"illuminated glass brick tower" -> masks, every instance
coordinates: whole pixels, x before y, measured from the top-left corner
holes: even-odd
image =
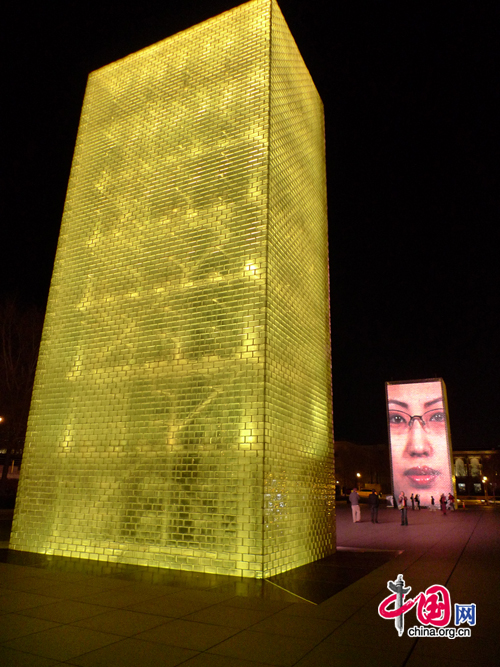
[[[40,354],[11,543],[13,549],[91,559],[259,577],[269,576],[323,557],[334,550],[333,461],[325,161],[322,103],[278,7],[273,0],[254,0],[92,73],[87,87],[63,219]]]

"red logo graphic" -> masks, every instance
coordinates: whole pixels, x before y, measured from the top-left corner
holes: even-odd
[[[423,625],[432,625],[436,627],[444,627],[448,625],[451,619],[452,611],[450,593],[446,587],[439,585],[433,585],[413,598],[405,600],[405,596],[411,591],[411,587],[405,587],[404,579],[400,573],[395,581],[389,581],[387,587],[394,593],[383,599],[378,608],[379,615],[385,619],[395,619],[395,625],[400,637],[404,631],[404,615],[417,604],[416,612],[418,621]]]

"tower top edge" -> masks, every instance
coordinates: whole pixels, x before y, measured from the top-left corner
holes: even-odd
[[[278,6],[277,0],[250,0],[232,8],[179,31],[143,48],[133,52],[127,55],[90,72],[89,77],[108,71],[123,64],[125,61],[149,55],[156,50],[163,48],[167,43],[172,44],[176,41],[181,40],[187,36],[206,29],[215,24],[229,19],[240,14],[261,8],[266,11],[260,16],[267,19],[269,30],[271,22],[271,13],[273,5]]]

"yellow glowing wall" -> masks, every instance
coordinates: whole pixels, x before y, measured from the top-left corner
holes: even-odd
[[[85,97],[49,299],[10,548],[59,555],[260,577],[284,571],[333,551],[333,460],[324,153],[321,102],[277,5],[269,0],[255,0],[90,74]]]
[[[265,404],[266,424],[265,488],[266,497],[264,543],[266,572],[273,574],[322,557],[334,549],[332,481],[333,469],[329,301],[327,225],[323,113],[322,103],[281,12],[274,5],[271,38],[269,190],[267,301],[266,378]]]

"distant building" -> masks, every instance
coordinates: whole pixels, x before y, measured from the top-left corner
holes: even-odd
[[[471,496],[500,495],[500,453],[496,450],[464,450],[464,451],[453,451],[453,472],[456,477],[457,496]]]
[[[355,486],[362,488],[374,484],[380,485],[383,493],[391,493],[391,483],[388,444],[368,445],[361,445],[346,441],[335,441],[335,472],[337,485],[343,493]]]

